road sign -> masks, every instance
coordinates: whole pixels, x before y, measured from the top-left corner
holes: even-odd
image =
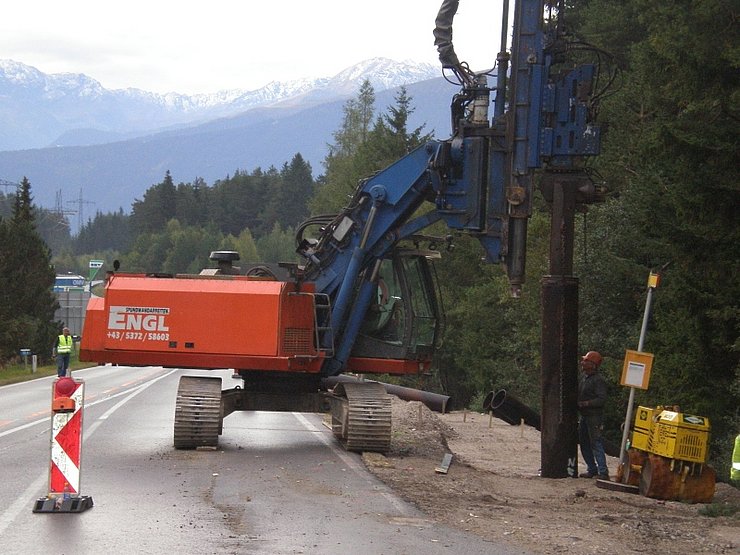
[[[99,269],[104,265],[104,261],[102,260],[91,259],[89,262],[89,273],[88,280],[91,281],[94,279],[97,274]]]
[[[36,501],[33,512],[81,512],[93,506],[92,497],[80,495],[80,476],[82,445],[82,425],[84,398],[84,381],[67,377],[62,377],[54,380],[52,387],[51,455],[48,492],[47,496]]]

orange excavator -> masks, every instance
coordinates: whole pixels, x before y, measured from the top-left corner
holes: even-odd
[[[261,266],[243,272],[234,265],[239,254],[223,250],[211,254],[218,267],[193,275],[129,274],[111,271],[105,281],[105,296],[90,299],[82,340],[80,359],[104,363],[209,369],[232,368],[244,380],[241,386],[222,391],[220,378],[184,376],[180,379],[175,409],[174,442],[177,449],[216,445],[226,416],[235,410],[331,411],[334,434],[348,449],[384,451],[389,447],[391,431],[390,400],[380,382],[340,382],[329,391],[325,380],[346,372],[405,375],[429,371],[442,320],[431,261],[439,255],[433,239],[421,235],[422,230],[441,220],[453,231],[471,234],[482,243],[488,262],[503,263],[515,295],[523,282],[527,219],[531,213],[533,172],[579,176],[581,196],[594,195],[594,186],[582,166],[584,158],[599,153],[600,133],[593,120],[598,68],[592,64],[562,66],[568,48],[553,4],[537,0],[520,0],[515,3],[513,43],[509,54],[504,23],[495,85],[488,86],[488,72],[475,73],[456,57],[451,39],[457,0],[444,0],[436,21],[435,37],[444,72],[461,87],[451,105],[452,136],[447,140],[432,140],[358,185],[349,205],[336,215],[314,217],[298,229],[297,250],[303,263],[273,267]],[[506,0],[502,22],[509,21]]]

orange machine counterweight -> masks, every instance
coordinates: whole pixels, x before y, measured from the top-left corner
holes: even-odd
[[[305,284],[299,292],[294,283],[256,279],[240,276],[202,276],[148,277],[143,275],[117,274],[110,277],[104,298],[91,298],[83,331],[80,358],[87,361],[199,368],[234,368],[260,370],[319,372],[324,355],[316,346],[314,297],[312,284]]]

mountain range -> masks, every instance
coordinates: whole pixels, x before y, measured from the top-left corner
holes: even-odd
[[[393,104],[400,86],[405,86],[413,105],[409,128],[425,125],[424,130],[442,138],[449,136],[449,102],[458,89],[440,76],[440,70],[430,65],[376,58],[355,65],[332,77],[283,82],[274,81],[256,90],[229,90],[191,96],[174,93],[160,94],[134,89],[109,90],[84,74],[46,74],[19,62],[0,60],[0,185],[19,181],[25,176],[30,180],[36,204],[48,208],[68,209],[59,203],[95,204],[85,212],[129,210],[132,202],[170,171],[175,182],[191,182],[198,177],[210,184],[239,170],[250,172],[257,168],[280,167],[298,152],[311,164],[315,175],[321,173],[321,163],[343,118],[343,104],[357,93],[363,80],[370,79],[376,94],[376,116]]]

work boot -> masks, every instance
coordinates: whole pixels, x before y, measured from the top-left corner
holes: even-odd
[[[580,479],[581,478],[585,478],[590,479],[594,477],[595,475],[596,474],[589,471],[579,474]]]
[[[610,477],[608,473],[604,473],[606,474],[600,474],[598,475],[598,479],[606,481],[610,481]]]

